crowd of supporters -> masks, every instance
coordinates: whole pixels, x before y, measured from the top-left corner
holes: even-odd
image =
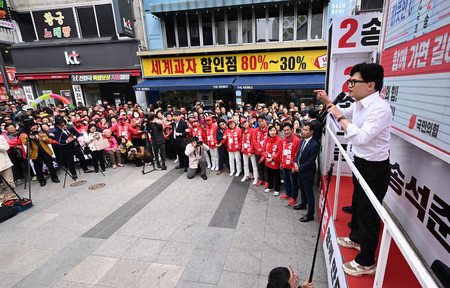
[[[62,168],[75,180],[78,178],[75,166],[78,162],[84,173],[104,173],[107,167],[114,169],[128,165],[152,165],[165,171],[168,158],[179,164],[175,168],[187,170],[190,161],[184,150],[194,136],[210,148],[206,153],[207,168],[219,175],[224,172],[233,177],[239,177],[242,182],[251,180],[254,185],[265,186],[265,192],[272,192],[277,196],[280,192],[281,178],[286,186],[286,194],[282,197],[290,199],[289,205],[294,205],[297,196],[298,184],[297,177],[292,177],[297,171],[295,160],[299,150],[303,127],[307,126],[316,142],[320,142],[323,121],[316,119],[323,108],[322,104],[318,105],[318,109],[308,108],[303,102],[299,107],[292,103],[285,105],[279,103],[248,105],[243,104],[238,106],[220,101],[212,107],[206,107],[202,102],[197,102],[191,107],[174,107],[158,102],[145,108],[130,102],[116,106],[103,100],[103,103],[88,107],[65,107],[61,104],[38,107],[27,106],[23,103],[7,102],[0,106],[0,129],[9,146],[7,152],[12,164],[14,182],[21,182],[26,177],[27,149],[31,163],[30,176],[44,186],[48,177],[54,182],[59,182],[55,169]],[[87,165],[93,165],[93,170],[89,169]]]

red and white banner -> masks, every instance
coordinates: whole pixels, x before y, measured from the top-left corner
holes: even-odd
[[[443,0],[426,1],[420,0],[392,0],[388,2],[385,30],[381,54],[381,64],[385,70],[384,85],[382,95],[390,104],[393,114],[393,127],[400,133],[407,135],[406,139],[414,144],[418,142],[425,147],[424,149],[435,155],[442,154],[446,157],[450,156],[450,92],[450,12],[450,2]]]
[[[328,287],[332,288],[337,287],[343,288],[348,287],[346,276],[343,270],[342,266],[343,264],[339,246],[337,243],[337,236],[335,228],[331,210],[329,204],[328,200],[325,208],[323,220],[321,228],[321,236],[325,259],[327,269],[328,283]],[[324,189],[321,189],[319,196],[319,217],[321,217],[321,214],[325,200]]]

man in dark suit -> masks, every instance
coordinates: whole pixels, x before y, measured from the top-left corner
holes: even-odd
[[[300,222],[307,222],[314,219],[315,201],[313,191],[313,184],[316,170],[315,161],[319,151],[319,145],[313,138],[314,128],[311,123],[305,123],[302,129],[302,134],[303,138],[301,141],[300,146],[295,159],[294,170],[298,175],[299,183],[299,187],[301,191],[301,203],[292,208],[296,210],[307,210],[307,214],[299,219]]]
[[[149,122],[150,126],[146,128],[147,122],[142,124],[140,129],[143,131],[149,132],[152,140],[153,154],[157,164],[157,167],[163,170],[167,170],[166,163],[165,140],[163,132],[163,126],[159,123],[158,119],[155,115],[151,114],[149,117]],[[160,161],[160,157],[161,159],[161,164]]]
[[[173,132],[171,137],[173,138],[175,146],[176,153],[179,159],[179,164],[176,169],[184,168],[184,171],[187,172],[189,162],[188,157],[184,154],[186,144],[183,139],[188,138],[189,132],[187,124],[182,118],[181,120],[181,114],[179,110],[174,113],[174,122],[171,123]]]
[[[313,108],[311,108],[308,112],[308,123],[311,123],[313,126],[314,131],[313,134],[313,138],[319,145],[320,147],[322,132],[323,128],[323,124],[319,121],[316,118],[318,114],[317,110],[316,110]]]
[[[93,172],[88,169],[86,161],[83,154],[82,149],[77,139],[81,135],[71,126],[67,126],[66,122],[63,118],[59,118],[55,120],[56,127],[53,132],[54,136],[53,139],[57,141],[59,144],[54,145],[55,150],[59,152],[65,165],[69,170],[72,177],[75,181],[77,178],[77,174],[75,169],[74,160],[74,154],[79,161],[84,173],[88,173]]]

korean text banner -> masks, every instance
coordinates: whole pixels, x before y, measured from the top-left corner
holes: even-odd
[[[386,29],[381,61],[385,73],[384,86],[381,94],[391,106],[393,114],[393,127],[408,137],[410,142],[418,141],[426,144],[430,150],[437,151],[450,155],[450,65],[450,33],[449,14],[444,15],[439,11],[450,11],[450,1],[425,1],[415,0],[401,1],[395,0],[389,2]]]
[[[327,59],[326,50],[316,50],[312,51],[291,51],[241,54],[211,55],[193,56],[166,58],[152,58],[142,59],[144,73],[144,77],[172,76],[193,75],[231,74],[289,72],[322,71],[326,70]]]
[[[65,38],[78,38],[78,32],[75,19],[74,12],[73,8],[64,8],[60,9],[35,11],[32,12],[37,34],[40,40],[50,39]]]

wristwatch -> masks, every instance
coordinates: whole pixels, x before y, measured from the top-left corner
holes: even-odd
[[[348,119],[343,115],[341,115],[337,120],[337,121],[339,124],[341,120],[346,119]]]

